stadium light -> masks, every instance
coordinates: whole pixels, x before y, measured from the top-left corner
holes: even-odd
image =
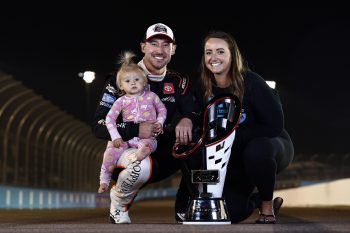
[[[85,104],[87,105],[86,108],[87,121],[90,121],[91,118],[90,117],[91,113],[90,108],[91,108],[90,97],[90,86],[93,81],[94,81],[95,77],[95,72],[91,71],[84,71],[86,72],[82,72],[78,73],[78,76],[82,78],[85,82],[86,98],[87,103]]]
[[[92,83],[95,78],[95,72],[91,71],[87,71],[83,72],[82,74],[82,72],[78,74],[78,76],[83,78],[83,80],[87,83]]]
[[[266,81],[267,84],[273,89],[277,88],[276,87],[276,82],[274,81]]]

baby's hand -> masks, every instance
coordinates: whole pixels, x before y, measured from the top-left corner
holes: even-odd
[[[120,138],[113,140],[113,142],[112,142],[114,146],[114,147],[118,148],[124,143],[122,139]]]
[[[101,183],[99,189],[98,188],[98,193],[102,193],[106,191],[107,191],[108,187],[108,185],[104,183]]]

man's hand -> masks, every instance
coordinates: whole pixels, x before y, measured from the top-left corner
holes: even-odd
[[[192,141],[192,131],[193,125],[192,121],[188,118],[182,118],[175,128],[176,139],[176,143],[178,143],[181,145],[185,145]]]
[[[155,133],[156,135],[154,136],[158,136],[159,134],[163,134],[163,127],[161,123],[159,122],[155,122],[154,126],[155,124]]]
[[[157,121],[147,121],[145,122],[141,122],[139,125],[139,138],[143,139],[147,139],[153,137],[155,132],[155,129],[156,127],[154,123]]]

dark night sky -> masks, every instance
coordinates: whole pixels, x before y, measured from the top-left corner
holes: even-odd
[[[349,153],[350,112],[349,108],[350,94],[348,88],[350,81],[348,70],[350,66],[350,14],[343,9],[323,8],[279,8],[264,10],[244,8],[240,11],[236,9],[227,12],[222,9],[212,9],[200,10],[195,7],[188,6],[178,11],[174,8],[162,11],[149,8],[130,8],[114,7],[106,5],[102,7],[90,6],[76,8],[54,5],[17,9],[11,8],[5,9],[0,17],[0,70],[9,74],[68,113],[87,123],[85,83],[76,75],[81,71],[92,70],[97,73],[97,79],[91,86],[90,91],[91,109],[95,108],[106,74],[114,69],[117,56],[122,50],[131,49],[141,57],[139,43],[147,27],[153,23],[162,22],[169,25],[174,31],[178,46],[176,54],[168,67],[177,70],[196,78],[201,52],[201,40],[205,33],[213,29],[224,30],[234,35],[245,58],[252,69],[268,80],[276,80],[282,100],[285,114],[285,124],[295,144],[296,153]]]

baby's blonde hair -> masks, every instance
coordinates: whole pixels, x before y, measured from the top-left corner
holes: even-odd
[[[118,59],[118,64],[120,64],[120,67],[117,73],[116,82],[117,85],[119,89],[120,94],[124,94],[126,93],[122,90],[121,89],[121,83],[122,79],[126,73],[131,72],[139,72],[142,77],[143,77],[146,85],[147,81],[147,77],[145,73],[140,66],[136,64],[133,60],[134,56],[135,58],[136,56],[133,52],[129,51],[124,51],[120,56],[119,61]]]

